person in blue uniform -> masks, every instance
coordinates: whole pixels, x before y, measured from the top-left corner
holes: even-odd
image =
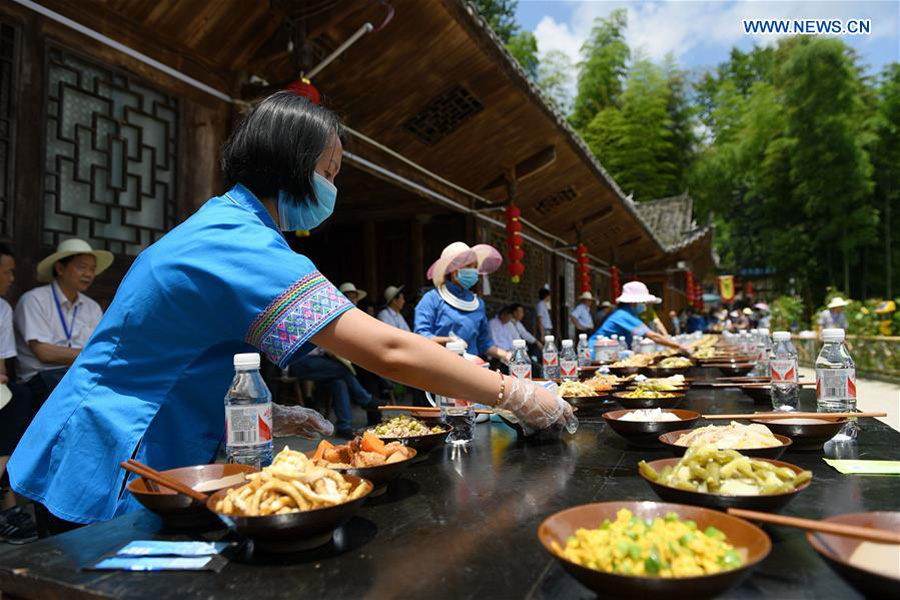
[[[415,308],[414,329],[416,333],[443,345],[457,338],[466,343],[468,353],[495,358],[508,363],[511,359],[511,353],[497,346],[492,338],[488,321],[486,317],[484,301],[471,291],[478,281],[480,275],[490,274],[498,269],[503,259],[497,250],[487,244],[480,244],[470,248],[465,242],[454,242],[443,249],[441,256],[430,268],[427,274],[436,287],[425,294]]]
[[[125,488],[127,475],[118,464],[131,457],[160,470],[213,461],[225,434],[223,399],[233,376],[232,355],[257,349],[282,369],[316,345],[391,379],[441,394],[508,408],[533,427],[577,426],[570,406],[554,394],[477,367],[430,341],[387,325],[357,309],[305,257],[292,251],[282,231],[312,230],[331,214],[338,193],[333,181],[341,167],[342,125],[332,112],[288,92],[279,92],[260,102],[237,127],[222,151],[223,176],[234,185],[224,195],[212,198],[188,219],[138,255],[97,329],[29,427],[7,465],[13,490],[33,500],[50,533],[105,520],[139,508]],[[312,410],[274,405],[274,435],[311,435],[331,433],[331,425]]]
[[[624,337],[629,348],[635,336],[647,337],[656,342],[676,349],[688,355],[691,351],[670,337],[653,331],[637,317],[646,309],[646,305],[661,303],[661,299],[651,294],[644,283],[637,281],[625,283],[622,293],[617,299],[617,307],[590,338],[589,343],[592,349],[597,338],[605,336],[609,337],[614,334],[618,335],[620,339]]]

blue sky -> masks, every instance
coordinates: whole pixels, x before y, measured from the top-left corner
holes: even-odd
[[[713,67],[727,59],[729,51],[734,45],[746,51],[755,44],[771,44],[777,42],[777,37],[772,35],[744,36],[742,18],[802,19],[871,19],[871,34],[867,36],[842,36],[845,41],[857,50],[868,73],[877,74],[886,63],[900,61],[900,0],[788,0],[778,1],[756,0],[633,0],[629,1],[595,0],[519,0],[516,17],[521,27],[535,33],[541,54],[553,49],[562,51],[577,63],[579,48],[588,35],[594,18],[607,15],[616,8],[623,7],[629,12],[627,38],[632,50],[640,49],[653,60],[660,60],[669,52],[673,53],[679,65],[688,69]]]

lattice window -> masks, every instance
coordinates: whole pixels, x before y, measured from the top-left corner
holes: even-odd
[[[177,98],[152,89],[131,77],[81,58],[55,46],[48,47],[47,110],[43,226],[43,242],[51,246],[68,237],[79,237],[117,254],[135,255],[158,239],[175,224],[178,106]]]
[[[577,191],[570,185],[557,192],[546,197],[539,201],[535,207],[535,211],[544,216],[552,212],[560,206],[568,203],[575,199],[578,195]]]
[[[0,238],[9,239],[12,233],[12,215],[14,184],[14,130],[14,117],[17,77],[17,31],[13,25],[0,21]]]
[[[436,143],[454,131],[470,118],[483,109],[483,105],[464,87],[457,85],[445,93],[435,98],[422,110],[404,123],[404,127],[421,141],[428,144]]]

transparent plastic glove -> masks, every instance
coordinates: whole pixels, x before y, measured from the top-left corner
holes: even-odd
[[[578,421],[571,406],[554,392],[543,388],[531,381],[510,377],[506,377],[506,385],[510,387],[505,399],[498,407],[512,412],[516,417],[521,425],[537,430],[553,427],[563,427],[570,433],[576,433],[578,426]]]
[[[333,431],[333,424],[315,410],[309,409],[303,407],[285,406],[273,403],[273,433],[275,437],[297,436],[313,440],[319,439],[321,435],[331,435]]]

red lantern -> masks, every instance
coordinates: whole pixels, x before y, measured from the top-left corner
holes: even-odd
[[[507,231],[517,233],[521,232],[523,227],[521,223],[517,218],[507,224]]]
[[[525,270],[525,266],[522,262],[525,257],[525,251],[522,249],[523,241],[521,234],[523,227],[521,221],[521,211],[517,206],[511,205],[506,207],[505,211],[507,236],[507,255],[509,259],[508,268],[513,283],[518,283]]]
[[[518,261],[520,262],[524,259],[525,255],[524,249],[523,251],[521,247],[516,246],[510,249],[508,253],[509,258],[514,261]]]
[[[301,78],[287,85],[287,91],[294,93],[295,95],[308,98],[313,104],[319,104],[321,99],[319,91],[312,84],[310,80],[305,78]]]
[[[510,233],[507,237],[506,241],[508,247],[521,246],[523,241],[523,239],[519,233]]]
[[[521,218],[521,213],[520,209],[516,206],[512,206],[507,207],[505,215],[506,217],[507,223],[510,223],[517,219]]]
[[[687,299],[688,305],[692,306],[695,304],[695,300],[693,274],[689,271],[685,273],[685,287],[687,294]]]
[[[616,298],[621,295],[621,286],[619,278],[619,272],[616,266],[614,264],[610,270],[610,286],[612,294],[611,300],[615,302]]]

